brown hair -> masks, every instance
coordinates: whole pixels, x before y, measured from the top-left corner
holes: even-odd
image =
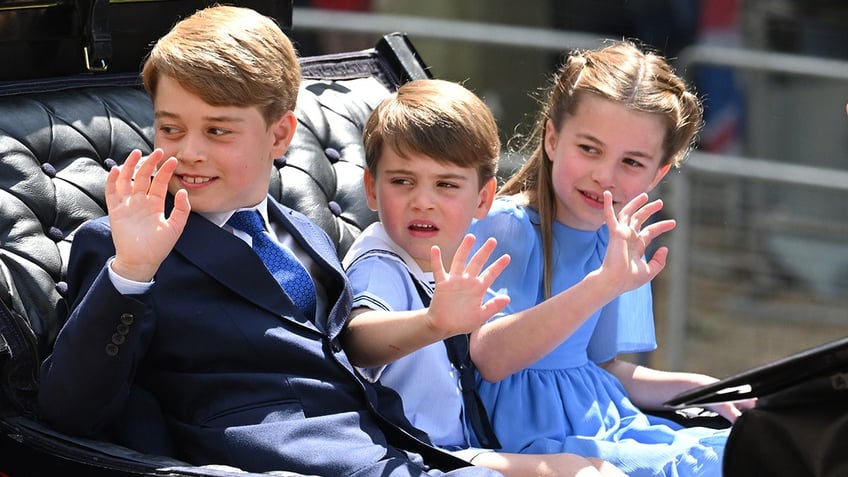
[[[572,52],[554,76],[525,148],[531,151],[526,162],[499,190],[499,195],[520,195],[522,201],[538,210],[545,258],[544,288],[546,298],[551,294],[552,226],[556,204],[551,176],[551,164],[544,147],[546,123],[550,120],[557,132],[570,115],[574,114],[581,98],[589,94],[622,104],[631,109],[659,115],[664,118],[666,126],[661,167],[670,164],[678,168],[691,149],[702,124],[703,109],[699,98],[687,89],[686,85],[664,58],[653,52],[640,48],[631,41],[617,41],[593,50]]]
[[[296,52],[292,44],[273,19],[248,8],[229,6],[214,6],[200,10],[177,23],[172,30],[158,41],[145,60],[142,72],[144,87],[155,98],[159,78],[164,75],[174,79],[184,88],[213,106],[258,106],[268,124],[280,118],[285,112],[294,110],[300,83],[300,70]]]
[[[372,174],[376,174],[377,164],[385,147],[389,147],[402,157],[412,153],[424,154],[438,161],[477,169],[480,188],[496,175],[500,153],[500,141],[495,120],[490,110],[481,99],[462,85],[449,81],[434,79],[412,80],[401,86],[398,91],[382,102],[371,114],[363,131],[366,165]]]

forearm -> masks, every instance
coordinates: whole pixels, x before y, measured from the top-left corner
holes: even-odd
[[[626,390],[631,401],[638,407],[645,410],[658,410],[663,408],[663,403],[680,393],[690,389],[716,381],[716,379],[706,375],[694,373],[662,371],[619,360],[613,360],[602,365],[606,370],[618,378]]]
[[[143,321],[145,305],[137,300],[122,296],[112,288],[103,272],[94,283],[89,292],[73,312],[57,338],[52,354],[43,363],[40,375],[39,406],[42,417],[60,430],[73,434],[92,435],[120,413],[132,382],[137,365],[135,361],[150,333]],[[127,326],[128,315],[134,319]],[[117,334],[121,334],[121,338],[113,338]]]
[[[379,311],[366,308],[356,308],[352,313],[343,338],[345,350],[353,365],[360,367],[375,367],[388,364],[423,347],[446,338],[429,325],[426,309],[398,312]]]
[[[572,287],[557,294],[532,308],[486,323],[471,336],[471,356],[482,377],[491,382],[495,382],[531,365],[546,355],[568,338],[593,314],[616,297],[621,291],[602,275],[598,269]]]

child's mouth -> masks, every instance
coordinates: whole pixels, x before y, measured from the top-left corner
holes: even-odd
[[[197,185],[204,184],[211,181],[213,179],[208,177],[188,176],[179,176],[181,181],[187,184]]]

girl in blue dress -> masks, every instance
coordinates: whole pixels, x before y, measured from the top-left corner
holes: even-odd
[[[616,42],[599,49],[572,53],[558,72],[535,125],[533,151],[521,169],[503,185],[487,217],[474,223],[470,231],[479,238],[496,237],[498,246],[492,256],[510,255],[510,266],[494,281],[493,288],[511,298],[504,316],[479,329],[471,343],[471,353],[480,375],[478,387],[504,451],[527,453],[569,452],[609,461],[631,476],[719,476],[727,429],[689,428],[643,413],[644,409],[660,409],[665,401],[683,391],[716,380],[701,374],[652,370],[617,359],[618,355],[655,349],[650,281],[622,288],[622,280],[609,280],[608,276],[654,277],[664,266],[668,250],[661,246],[650,259],[643,259],[648,242],[675,226],[668,220],[648,225],[644,222],[663,205],[659,200],[647,205],[647,194],[686,156],[702,123],[702,105],[664,59],[629,42]],[[749,403],[730,403],[712,408],[732,422]],[[633,269],[610,270],[616,264],[629,264]],[[498,333],[498,322],[503,320],[507,333]],[[560,298],[571,293],[567,306]],[[610,240],[610,236],[631,238],[627,240]]]

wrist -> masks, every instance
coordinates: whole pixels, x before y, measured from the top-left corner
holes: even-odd
[[[147,283],[153,280],[156,270],[146,266],[140,267],[135,267],[126,264],[117,257],[114,257],[108,265],[112,272],[124,279],[137,282]]]
[[[604,299],[604,303],[607,303],[628,290],[621,282],[621,281],[614,276],[610,276],[610,273],[605,273],[603,267],[601,267],[587,274],[583,279],[584,283],[596,291],[600,297]]]

